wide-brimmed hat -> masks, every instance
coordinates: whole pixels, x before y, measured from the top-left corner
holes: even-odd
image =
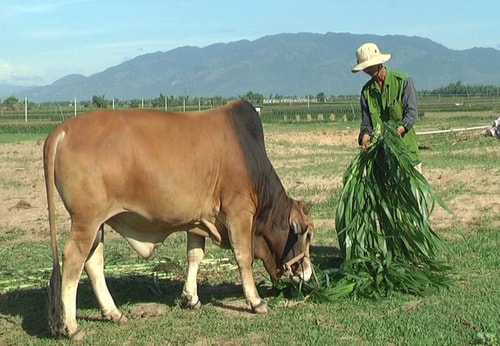
[[[365,43],[358,48],[356,52],[357,65],[352,68],[352,72],[355,73],[363,70],[368,67],[384,63],[388,61],[391,57],[391,54],[382,54],[380,50],[376,44],[372,43]]]

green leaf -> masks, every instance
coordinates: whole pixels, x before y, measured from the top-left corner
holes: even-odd
[[[337,207],[335,223],[340,247],[344,256],[343,275],[357,282],[353,294],[373,296],[383,295],[388,296],[395,290],[415,294],[423,294],[435,288],[447,287],[449,282],[443,273],[448,267],[437,259],[438,254],[444,247],[441,240],[431,228],[430,217],[436,202],[449,212],[444,203],[434,192],[424,177],[415,169],[410,154],[393,127],[388,124],[384,124],[375,131],[371,146],[357,155],[349,166],[344,176],[344,187]]]

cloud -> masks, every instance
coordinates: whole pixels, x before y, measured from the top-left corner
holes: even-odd
[[[74,29],[70,30],[66,27],[62,27],[58,28],[54,27],[55,28],[51,28],[34,30],[27,35],[28,38],[33,39],[41,40],[52,39],[56,39],[71,38],[80,37],[93,36],[101,34],[105,32],[104,30],[90,29]]]
[[[45,84],[45,78],[42,72],[37,68],[32,66],[26,65],[16,65],[4,60],[0,60],[0,83],[3,84],[20,85],[25,86]]]
[[[6,18],[7,17],[17,16],[25,14],[39,14],[48,13],[64,7],[70,6],[83,3],[95,2],[95,0],[71,0],[45,1],[41,3],[33,1],[23,1],[22,3],[16,0],[6,1],[4,0],[0,7],[2,9],[0,12],[1,13],[0,17]]]

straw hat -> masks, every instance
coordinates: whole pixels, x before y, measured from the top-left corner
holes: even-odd
[[[391,58],[391,54],[381,54],[380,50],[376,44],[372,43],[365,43],[358,48],[356,52],[357,65],[352,68],[352,72],[355,73],[363,70],[368,67],[384,63]]]

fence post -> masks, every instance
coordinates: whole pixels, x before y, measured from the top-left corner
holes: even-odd
[[[25,113],[25,122],[27,122],[27,107],[28,109],[27,104],[27,95],[25,95],[25,103],[24,101],[25,105],[24,109]]]

